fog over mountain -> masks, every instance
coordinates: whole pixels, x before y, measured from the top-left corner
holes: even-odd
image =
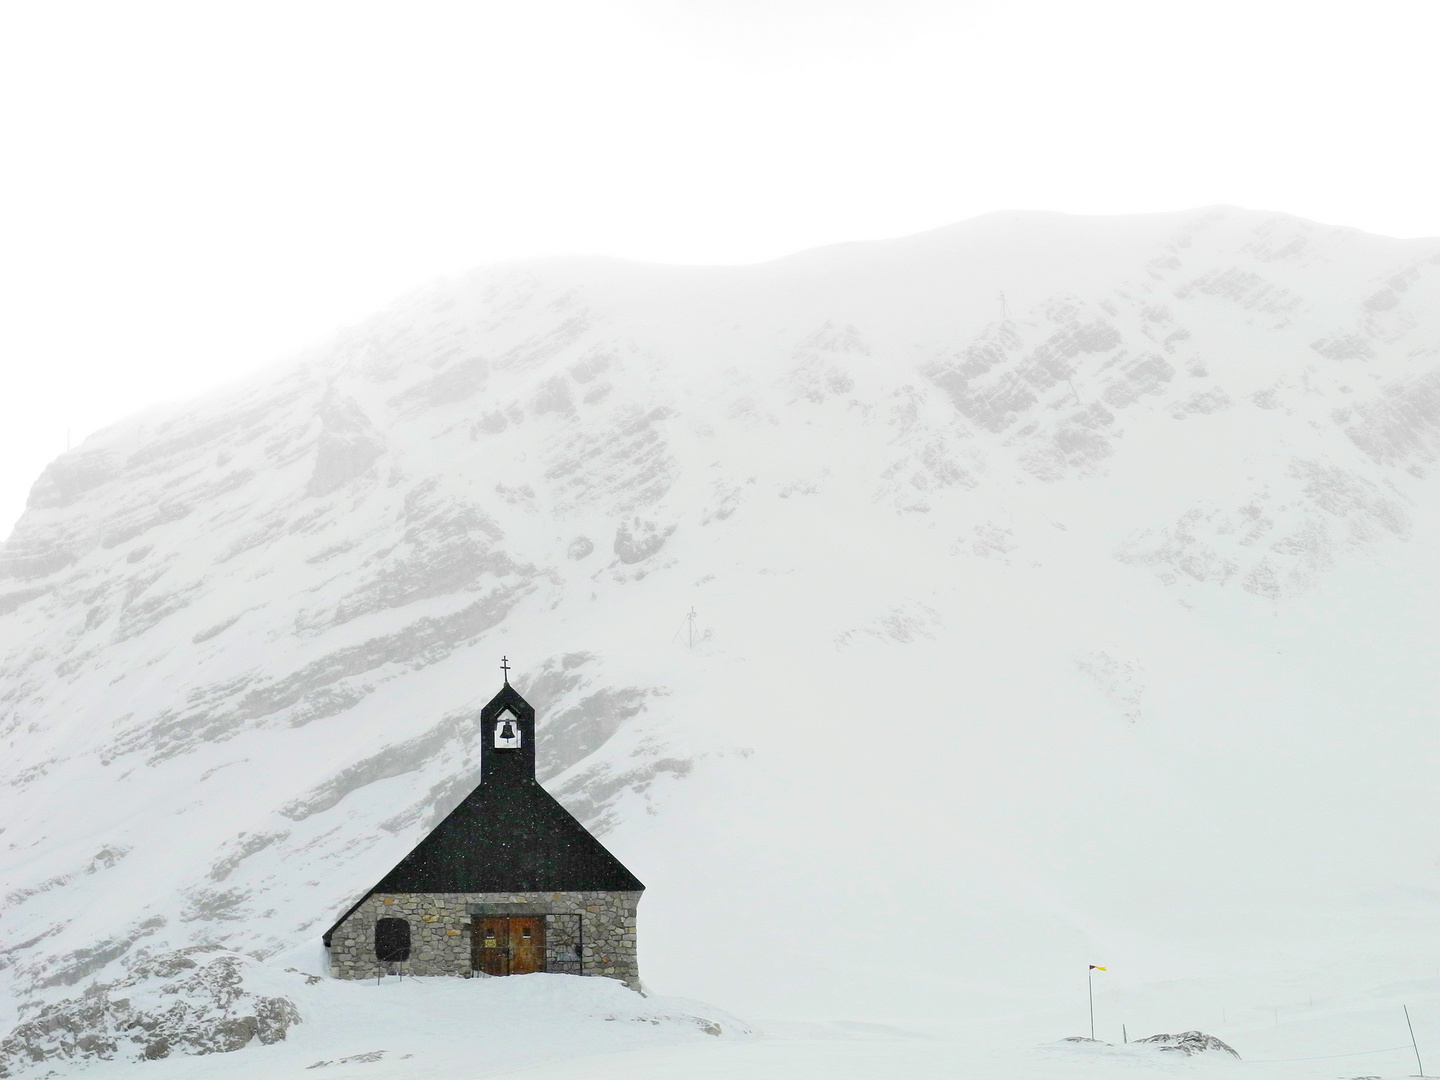
[[[498,689],[502,653],[539,715],[540,779],[649,886],[640,910],[641,969],[648,985],[758,1017],[882,1019],[993,1014],[1062,998],[1092,961],[1122,972],[1131,1025],[1171,1023],[1170,979],[1223,1014],[1437,974],[1434,812],[1440,535],[1440,240],[1395,241],[1275,214],[1223,208],[1125,219],[1002,214],[903,239],[823,248],[754,267],[696,268],[578,259],[493,267],[425,288],[310,354],[203,399],[138,415],[99,432],[46,467],[0,557],[0,974],[3,1065],[22,1072],[36,1053],[90,1054],[31,1022],[123,984],[222,961],[263,1024],[311,1023],[295,969],[323,975],[319,935],[478,782],[478,709]],[[204,1049],[202,1009],[174,1045]]]

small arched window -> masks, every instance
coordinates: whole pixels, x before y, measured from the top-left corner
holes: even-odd
[[[377,920],[375,931],[375,952],[377,961],[384,963],[391,963],[407,961],[410,955],[411,942],[410,927],[408,921],[402,918],[387,917]]]

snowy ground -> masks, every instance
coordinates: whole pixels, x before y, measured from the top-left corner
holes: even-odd
[[[257,1077],[338,1080],[454,1080],[501,1076],[642,1080],[754,1078],[758,1080],[868,1080],[872,1078],[1106,1078],[1219,1075],[1258,1080],[1409,1076],[1417,1072],[1400,1003],[1409,1004],[1420,1037],[1440,1051],[1440,979],[1334,999],[1285,1005],[1274,1018],[1249,1017],[1205,1026],[1242,1054],[1241,1061],[1215,1051],[1191,1057],[1149,1046],[1121,1043],[1115,1018],[1106,1016],[1098,1034],[1117,1028],[1116,1043],[1067,1043],[1059,1032],[1085,1034],[1084,993],[1075,1008],[998,1013],[983,1020],[904,1025],[849,1021],[752,1023],[695,1001],[634,994],[616,984],[567,976],[533,975],[504,980],[386,979],[381,984],[321,982],[295,994],[307,1019],[285,1042],[234,1053],[101,1067],[106,1078],[158,1080]],[[1210,987],[1144,988],[1153,998],[1203,998]],[[1117,995],[1101,990],[1098,1009],[1114,1009]],[[93,1064],[60,1075],[96,1072]],[[1131,1029],[1132,1038],[1156,1033]]]

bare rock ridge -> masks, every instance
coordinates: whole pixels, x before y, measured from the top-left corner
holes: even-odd
[[[1160,1050],[1179,1053],[1189,1056],[1210,1052],[1226,1053],[1237,1058],[1241,1057],[1234,1049],[1217,1037],[1193,1030],[1175,1034],[1159,1034],[1135,1040],[1137,1043],[1157,1046]]]
[[[3,1061],[118,1055],[143,1032],[140,1054],[197,1053],[281,1037],[296,1016],[281,993],[244,988],[276,957],[303,946],[466,794],[480,762],[473,718],[493,690],[499,653],[525,654],[515,681],[538,709],[540,779],[590,827],[644,850],[654,821],[685,806],[699,774],[744,769],[751,743],[705,709],[777,653],[803,683],[802,656],[938,646],[968,632],[977,600],[935,590],[997,580],[1048,595],[1048,573],[1112,584],[1168,611],[1204,603],[1247,614],[1316,596],[1331,578],[1429,538],[1440,444],[1440,241],[1393,241],[1272,214],[1219,209],[1123,220],[998,215],[919,237],[813,252],[757,267],[696,269],[578,260],[490,268],[422,290],[278,373],[115,424],[48,465],[0,554],[0,972],[20,1010]],[[1142,728],[1165,670],[1129,648],[1075,637],[1049,669],[1127,728]],[[669,638],[697,594],[720,606],[762,597],[785,615],[751,619],[769,638]],[[158,979],[185,982],[183,1016],[138,992]],[[938,584],[926,594],[894,582],[911,569]],[[1095,615],[1075,599],[1075,625]]]
[[[253,980],[257,962],[249,958],[201,946],[156,955],[116,982],[91,984],[82,996],[48,1004],[0,1041],[0,1076],[13,1076],[34,1066],[90,1059],[155,1060],[175,1054],[194,1055],[238,1050],[255,1040],[264,1045],[283,1040],[290,1026],[301,1021],[295,1005],[285,997],[257,995],[244,983],[248,968]]]

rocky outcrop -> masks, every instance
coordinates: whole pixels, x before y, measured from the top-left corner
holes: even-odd
[[[153,1060],[177,1054],[195,1055],[236,1051],[256,1040],[265,1045],[284,1040],[290,1027],[302,1021],[297,1007],[285,996],[258,993],[245,984],[247,976],[274,978],[253,959],[207,946],[158,954],[134,965],[125,979],[92,983],[82,995],[46,1004],[0,1040],[0,1076],[14,1076],[49,1065],[96,1060]]]
[[[1174,1034],[1158,1034],[1135,1040],[1136,1043],[1152,1045],[1163,1051],[1169,1051],[1191,1056],[1208,1052],[1226,1053],[1238,1059],[1240,1055],[1232,1048],[1217,1037],[1195,1030]]]

